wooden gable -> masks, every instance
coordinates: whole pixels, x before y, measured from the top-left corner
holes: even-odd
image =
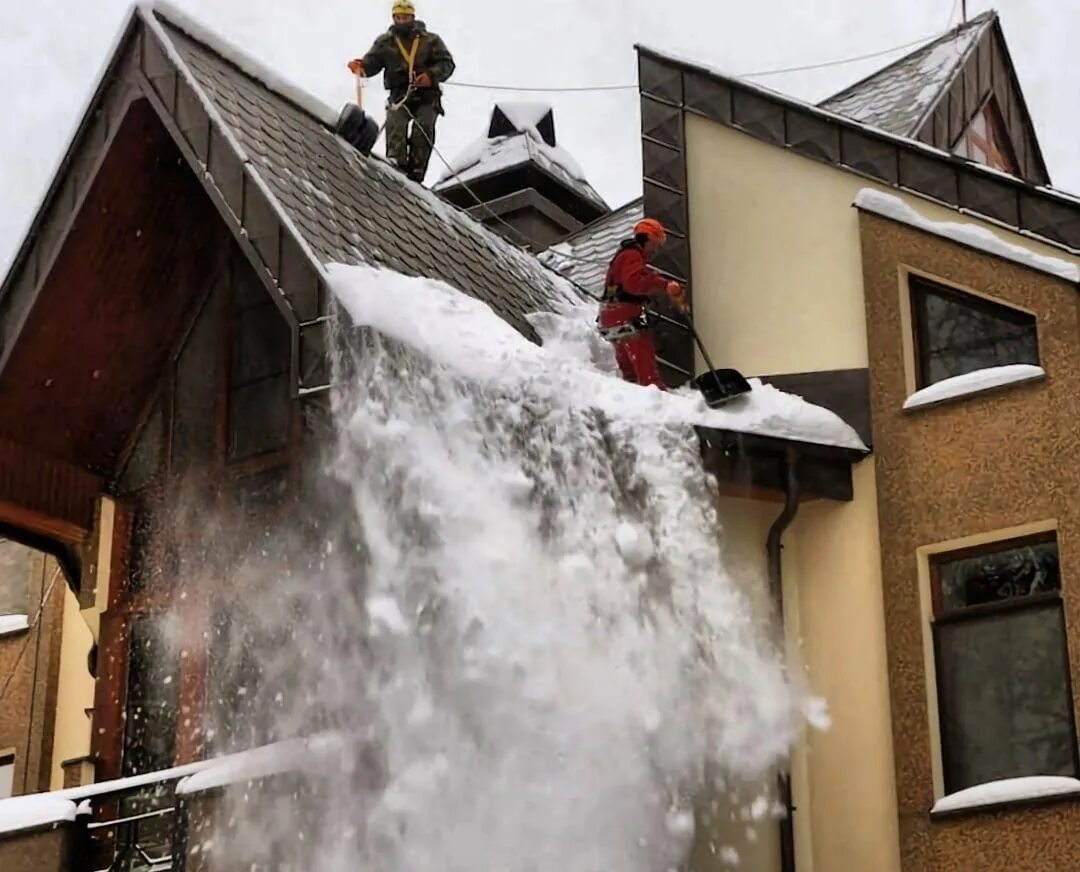
[[[1050,185],[1050,179],[1033,124],[1007,45],[1000,21],[995,16],[993,24],[985,30],[949,85],[926,114],[914,133],[916,139],[940,149],[968,156],[965,150],[959,150],[972,123],[985,114],[988,104],[1000,119],[1006,142],[1001,152],[1010,152],[1015,165],[1014,174],[1035,185]]]

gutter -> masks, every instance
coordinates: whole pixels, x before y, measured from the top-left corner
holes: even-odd
[[[785,505],[769,531],[766,546],[770,586],[777,608],[781,643],[785,640],[784,629],[782,579],[782,537],[794,520],[799,508],[800,496],[800,483],[798,477],[799,454],[793,446],[788,446],[785,457]],[[795,872],[794,806],[791,785],[791,776],[790,772],[778,774],[778,793],[786,813],[780,824],[780,840],[781,872]]]

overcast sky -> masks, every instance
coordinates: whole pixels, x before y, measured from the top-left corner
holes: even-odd
[[[418,0],[420,17],[445,38],[459,65],[454,80],[465,83],[568,87],[635,83],[635,42],[664,49],[731,73],[767,70],[866,54],[941,32],[958,21],[960,0],[683,0],[679,4],[647,0]],[[4,272],[40,199],[130,6],[127,0],[0,0],[0,207],[0,275]],[[389,0],[178,0],[177,6],[335,108],[353,98],[354,85],[344,61],[364,52],[389,19]],[[1080,0],[968,0],[970,17],[992,7],[998,9],[1056,187],[1080,193],[1080,117],[1076,110],[1076,82],[1080,77]],[[449,88],[437,143],[449,159],[484,132],[492,103],[498,99],[541,99],[554,104],[558,137],[582,165],[593,184],[614,208],[640,193],[639,116],[634,91],[528,95]],[[818,71],[756,78],[759,83],[805,99],[819,99],[905,53],[900,51],[884,57]],[[433,156],[429,184],[441,174],[438,158]],[[383,102],[380,88],[370,91],[369,105]]]

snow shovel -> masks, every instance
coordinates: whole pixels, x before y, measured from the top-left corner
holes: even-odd
[[[649,309],[650,316],[673,325],[689,330],[707,365],[709,370],[694,378],[691,383],[695,389],[701,392],[709,408],[717,408],[738,397],[748,393],[752,390],[751,386],[741,373],[733,369],[719,369],[715,368],[705,347],[691,320],[687,318],[679,320],[671,318]]]
[[[357,103],[347,103],[340,112],[335,126],[335,131],[365,157],[369,156],[379,136],[381,129],[376,123],[363,109],[363,85],[359,74],[357,80]]]

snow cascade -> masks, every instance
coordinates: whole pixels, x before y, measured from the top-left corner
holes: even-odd
[[[260,662],[272,679],[261,692],[278,737],[330,729],[350,738],[331,765],[319,764],[299,815],[295,791],[277,805],[243,790],[226,832],[204,837],[206,845],[251,862],[275,831],[307,847],[306,869],[384,872],[484,869],[530,872],[657,872],[683,864],[712,795],[730,796],[742,783],[768,783],[808,718],[824,727],[820,704],[795,688],[775,643],[763,580],[756,594],[725,561],[712,486],[703,469],[688,413],[711,414],[691,396],[636,388],[603,371],[612,367],[565,314],[536,319],[564,341],[540,348],[527,342],[482,304],[434,282],[358,267],[332,267],[329,284],[358,327],[340,328],[327,488],[338,495],[312,570],[283,572],[283,594],[244,604],[246,620],[270,625]],[[756,820],[778,812],[772,798],[760,792],[742,797]]]

